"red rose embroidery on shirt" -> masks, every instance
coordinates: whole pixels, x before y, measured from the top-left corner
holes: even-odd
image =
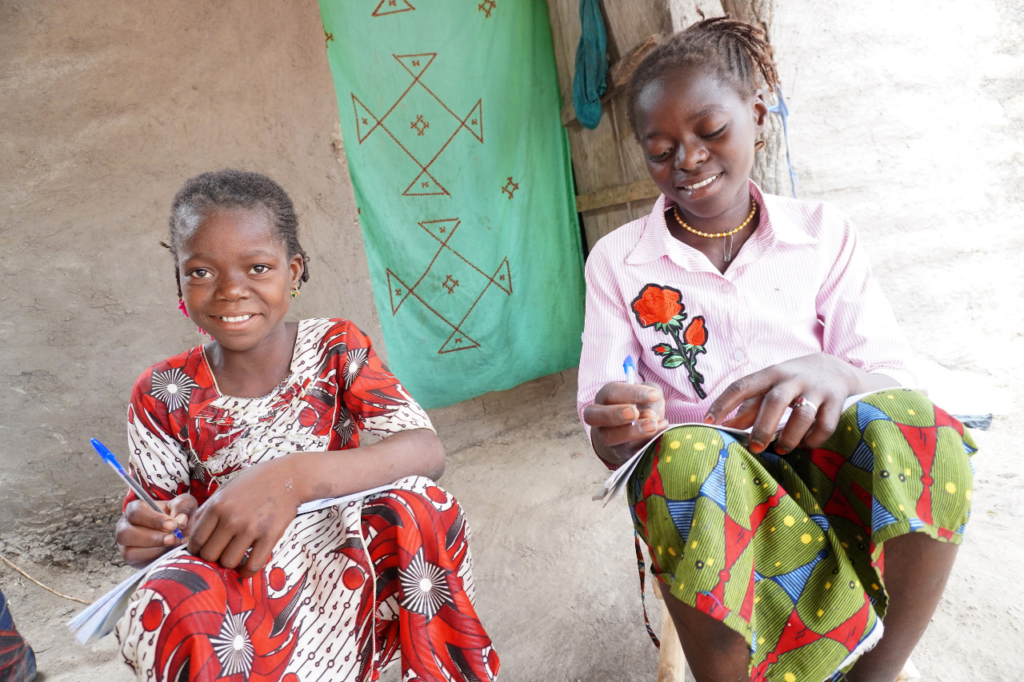
[[[648,284],[637,298],[633,301],[632,308],[638,320],[643,327],[655,326],[660,332],[662,326],[666,326],[675,322],[678,328],[686,315],[680,316],[685,306],[680,302],[681,292],[671,288]]]
[[[694,346],[704,346],[707,340],[707,331],[704,325],[704,321],[703,317],[699,316],[693,319],[684,334],[684,338],[687,344]]]
[[[647,328],[653,326],[657,331],[670,335],[675,342],[675,346],[665,343],[660,343],[652,347],[653,352],[662,358],[662,366],[668,369],[674,369],[684,365],[687,369],[688,377],[698,396],[702,399],[707,396],[703,388],[704,377],[696,368],[697,354],[706,353],[705,345],[708,339],[708,333],[703,316],[693,317],[680,339],[680,331],[687,316],[684,305],[681,301],[681,292],[671,288],[648,283],[633,301],[631,307],[641,327]]]

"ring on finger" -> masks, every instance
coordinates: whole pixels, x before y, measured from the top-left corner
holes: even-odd
[[[791,404],[791,406],[794,410],[799,408],[806,407],[811,409],[815,414],[818,410],[818,406],[814,403],[801,396],[794,400]]]

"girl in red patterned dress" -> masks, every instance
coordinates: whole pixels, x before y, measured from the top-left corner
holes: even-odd
[[[468,525],[457,501],[433,482],[444,470],[445,454],[427,416],[377,357],[368,338],[346,319],[284,320],[290,300],[309,277],[307,258],[297,239],[297,217],[284,189],[262,174],[225,170],[190,178],[174,198],[170,220],[170,243],[183,311],[213,340],[148,368],[135,383],[128,412],[131,470],[166,512],[159,515],[129,493],[116,537],[126,563],[150,568],[116,630],[123,655],[140,680],[197,681],[223,679],[236,681],[375,680],[401,648],[403,680],[494,680],[499,661],[475,612]],[[299,513],[300,504],[384,487],[388,489],[308,513]],[[377,442],[360,444],[360,435],[375,435]]]

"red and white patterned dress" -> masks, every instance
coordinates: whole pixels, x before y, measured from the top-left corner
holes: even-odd
[[[116,629],[123,656],[140,680],[259,682],[313,680],[375,680],[400,648],[404,681],[494,680],[500,661],[475,612],[468,525],[457,501],[427,478],[409,477],[396,482],[391,490],[296,517],[274,549],[271,560],[258,575],[241,581],[237,572],[186,553],[162,558],[153,564]],[[346,320],[311,319],[300,322],[288,379],[266,396],[252,399],[221,396],[201,345],[149,368],[136,382],[127,414],[132,472],[155,498],[165,500],[190,492],[201,504],[242,468],[296,451],[325,451],[359,447],[360,431],[384,437],[407,429],[432,428],[429,418],[376,356],[367,337]]]

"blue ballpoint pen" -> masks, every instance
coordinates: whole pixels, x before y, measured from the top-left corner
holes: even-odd
[[[626,376],[626,383],[632,385],[636,384],[636,367],[632,355],[627,355],[623,363],[623,369]],[[635,420],[630,425],[636,425]]]
[[[96,439],[91,439],[91,444],[102,458],[126,483],[130,487],[137,497],[145,502],[155,511],[161,514],[165,513],[139,483],[130,476],[121,466],[112,452],[102,443]],[[175,528],[173,532],[178,539],[184,539],[180,529]]]
[[[632,355],[627,355],[623,363],[623,367],[626,377],[626,383],[631,385],[636,383],[636,367]]]

